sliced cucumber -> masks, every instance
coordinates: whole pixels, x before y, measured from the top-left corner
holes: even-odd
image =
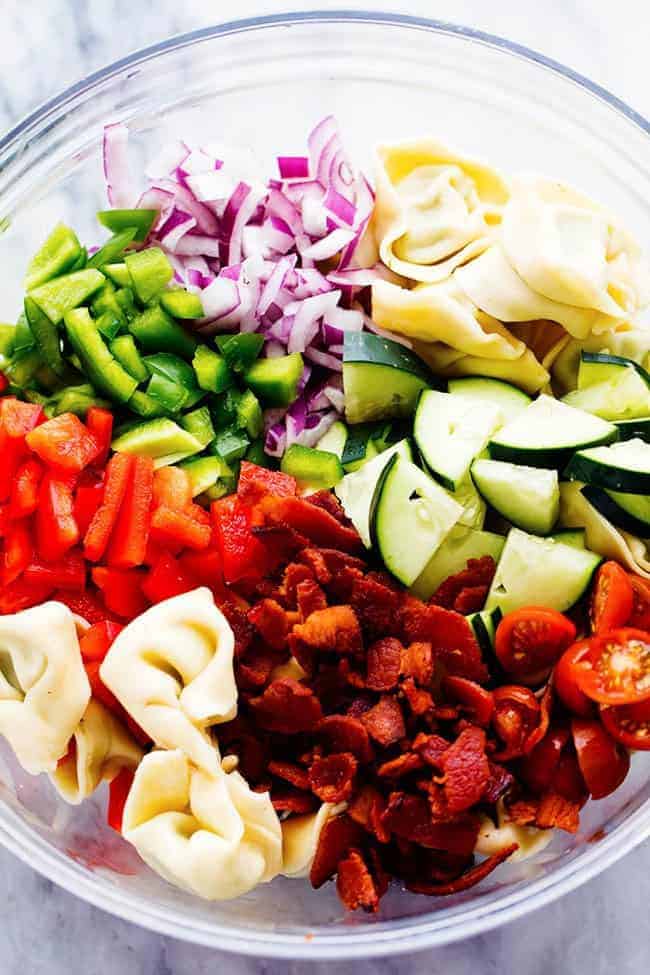
[[[316,445],[318,450],[327,451],[334,454],[341,459],[348,435],[348,430],[344,423],[340,421],[336,421],[321,438]]]
[[[484,656],[491,660],[493,657],[494,640],[497,627],[503,615],[500,609],[499,608],[489,611],[483,610],[470,615],[467,618],[474,631],[478,643]]]
[[[526,533],[514,527],[509,532],[485,606],[486,611],[499,607],[504,614],[519,608],[532,605],[548,607],[563,612],[576,603],[590,585],[593,574],[602,559],[592,552],[558,542],[551,538],[541,538]]]
[[[541,395],[514,419],[500,430],[490,441],[489,448],[490,455],[495,459],[537,467],[554,468],[564,467],[575,450],[594,445],[610,443],[618,437],[616,426],[602,419],[567,405],[546,395]]]
[[[421,395],[416,410],[413,433],[416,444],[427,467],[433,476],[449,490],[454,491],[467,476],[473,459],[485,448],[491,435],[502,423],[502,414],[497,406],[458,395],[430,390],[424,390]]]
[[[407,440],[402,440],[367,463],[357,471],[346,475],[336,486],[335,491],[348,517],[353,523],[366,547],[371,548],[370,519],[370,510],[377,483],[386,465],[392,456],[396,454],[412,461],[411,449]]]
[[[581,481],[611,490],[643,495],[650,494],[650,445],[638,439],[633,439],[606,447],[595,447],[577,452],[567,466],[565,473],[568,479]]]
[[[632,366],[610,367],[615,371],[610,378],[569,393],[561,400],[566,404],[609,420],[624,420],[647,416],[650,412],[650,390],[646,382]]]
[[[392,417],[408,416],[413,413],[420,390],[436,384],[425,363],[403,345],[367,332],[346,332],[344,342],[343,380],[344,385],[346,418],[350,424]]]
[[[569,528],[558,531],[551,536],[554,540],[573,547],[582,549],[586,549],[586,534],[584,529],[573,529]]]
[[[627,420],[616,422],[620,440],[628,440],[638,438],[650,443],[650,416]]]
[[[498,406],[506,423],[513,419],[531,403],[531,397],[520,389],[502,380],[473,376],[449,379],[448,386],[448,392]]]
[[[559,515],[559,487],[557,471],[549,469],[527,467],[488,459],[478,459],[472,464],[471,473],[478,490],[489,504],[507,520],[526,531],[541,535],[549,535]]]
[[[392,456],[383,470],[377,485],[371,506],[370,519],[371,538],[375,541],[386,568],[405,586],[412,585],[451,530],[461,514],[462,509],[433,479],[404,457]]]
[[[458,525],[477,530],[483,529],[487,510],[486,503],[478,492],[470,476],[457,487],[456,491],[451,492],[452,496],[463,508],[463,512],[459,519]]]
[[[590,352],[582,350],[580,358],[580,363],[578,371],[578,389],[581,390],[593,385],[620,377],[623,371],[628,367],[634,369],[645,382],[650,386],[650,374],[637,362],[632,359],[603,352]]]
[[[413,584],[412,591],[418,598],[427,601],[446,578],[463,570],[469,560],[490,555],[497,563],[505,542],[505,538],[495,533],[464,528],[458,523],[450,532]]]
[[[581,492],[587,500],[600,514],[614,525],[623,530],[642,537],[650,537],[650,498],[643,495],[634,495],[617,492],[610,492],[594,485],[583,485]],[[625,507],[619,503],[620,499],[625,499]],[[639,513],[641,517],[637,517],[635,510]]]

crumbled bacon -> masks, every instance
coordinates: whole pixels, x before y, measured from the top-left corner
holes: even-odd
[[[481,652],[471,627],[466,618],[460,614],[435,605],[426,606],[409,596],[404,602],[403,617],[404,634],[408,642],[417,642],[424,641],[431,644],[434,659],[440,660],[449,674],[466,677],[479,683],[485,682],[488,678],[488,672],[481,656]]]
[[[319,584],[314,579],[306,579],[296,585],[296,592],[297,608],[303,622],[314,612],[325,610],[327,607],[327,599],[325,593]]]
[[[363,650],[363,643],[358,621],[350,606],[343,605],[329,607],[312,613],[303,623],[295,625],[291,635],[312,650],[327,653],[359,655]]]
[[[425,688],[429,686],[433,679],[433,656],[431,644],[427,642],[413,642],[402,651],[400,669],[403,676],[412,678],[417,685]]]
[[[272,682],[265,690],[262,696],[251,700],[249,703],[259,725],[266,730],[287,734],[295,734],[312,730],[317,726],[322,716],[322,709],[319,701],[311,689],[290,678],[281,678]]]
[[[440,761],[444,776],[444,788],[447,805],[451,812],[462,812],[470,808],[481,800],[490,777],[488,762],[485,752],[486,737],[484,730],[474,727],[469,727],[463,731],[442,755]]]
[[[344,857],[350,848],[361,845],[363,838],[363,829],[347,815],[343,813],[327,820],[320,833],[314,857],[310,871],[310,880],[314,888],[318,888],[335,874],[339,863]]]
[[[312,764],[309,773],[309,780],[311,789],[323,802],[338,803],[349,799],[352,793],[358,764],[354,755],[348,752],[331,754],[324,757],[317,757]]]
[[[268,645],[275,650],[282,650],[286,647],[286,643],[289,630],[289,622],[286,611],[275,599],[267,598],[262,600],[248,611],[248,620],[257,630]]]
[[[397,684],[400,673],[400,661],[403,648],[400,642],[394,638],[387,637],[374,641],[367,650],[367,668],[366,685],[368,689],[379,692],[392,690]]]
[[[402,711],[396,698],[383,694],[377,704],[361,715],[361,720],[367,729],[371,738],[384,748],[405,737],[406,731]]]
[[[492,582],[496,569],[496,564],[493,558],[488,555],[481,558],[468,560],[467,567],[460,572],[447,578],[438,588],[430,598],[430,603],[462,613],[477,611],[482,609],[485,598],[475,609],[468,610],[460,608],[456,603],[459,597],[468,589],[482,588],[486,594]]]
[[[360,907],[368,913],[376,912],[379,905],[380,894],[370,871],[359,850],[353,849],[338,863],[337,878],[337,890],[342,902],[347,909],[354,910]]]
[[[373,760],[374,752],[369,737],[368,731],[362,721],[350,715],[343,715],[333,714],[323,718],[316,729],[317,736],[325,742],[330,751],[350,751],[362,764],[367,764]]]

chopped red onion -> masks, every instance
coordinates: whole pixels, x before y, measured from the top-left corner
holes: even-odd
[[[280,176],[283,179],[290,179],[308,177],[309,173],[309,158],[302,156],[298,157],[280,156],[277,159]]]
[[[103,166],[108,198],[110,205],[116,208],[132,208],[137,195],[133,188],[131,177],[128,153],[128,127],[123,123],[119,122],[105,126],[103,136]]]

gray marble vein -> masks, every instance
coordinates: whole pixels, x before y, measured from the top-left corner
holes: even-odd
[[[353,964],[358,975],[481,975],[517,973],[528,975],[610,975],[635,975],[647,970],[650,951],[647,938],[650,897],[650,845],[644,846],[582,888],[534,914],[488,934],[432,952]],[[276,975],[309,971],[317,975],[352,971],[352,963],[292,963],[234,957],[162,937],[117,919],[63,891],[0,848],[0,892],[4,906],[0,928],[0,975],[205,975],[219,970],[238,975]],[[213,21],[308,6],[338,8],[343,2],[297,3],[253,0],[51,0],[1,0],[0,129],[6,129],[34,107],[85,74],[130,51],[176,33],[207,25]],[[542,3],[522,0],[419,0],[365,3],[352,5],[406,11],[473,25],[536,48],[602,83],[643,113],[650,114],[650,65],[647,54],[650,19],[646,0],[546,0]]]

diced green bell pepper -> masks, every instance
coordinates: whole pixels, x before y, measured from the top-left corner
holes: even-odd
[[[110,322],[109,330],[112,334],[108,333],[101,325],[97,325],[103,334],[110,339],[114,338],[120,329],[126,326],[126,317],[120,304],[117,300],[115,287],[111,281],[106,280],[103,285],[93,297],[91,304],[92,315],[97,319],[109,313],[111,318],[104,319],[106,323]]]
[[[285,473],[289,474],[302,484],[321,489],[328,489],[339,483],[343,477],[344,472],[339,458],[333,453],[303,446],[298,444],[292,444],[285,453],[281,462],[281,470]]]
[[[131,287],[131,279],[125,263],[107,263],[102,266],[102,270],[113,283],[120,287]]]
[[[111,398],[123,403],[127,403],[137,388],[137,381],[127,373],[112,354],[98,330],[87,309],[82,308],[69,311],[64,318],[66,331],[71,344],[82,365],[84,373],[98,390]]]
[[[163,251],[158,247],[152,247],[141,251],[130,253],[125,256],[125,263],[130,275],[135,293],[142,303],[146,303],[159,296],[173,276],[173,268]]]
[[[249,437],[253,439],[259,436],[263,429],[263,417],[261,407],[254,393],[250,389],[246,389],[242,395],[237,406],[237,417],[238,425],[246,430]]]
[[[87,262],[86,266],[101,269],[104,265],[113,263],[120,260],[123,256],[125,249],[134,239],[138,229],[134,227],[129,227],[113,235]]]
[[[92,268],[71,273],[46,282],[31,291],[30,296],[47,316],[54,325],[58,324],[64,317],[66,313],[78,307],[103,285],[105,279],[104,275],[96,269]]]
[[[87,384],[77,387],[68,387],[55,399],[53,416],[68,412],[76,414],[81,419],[85,419],[88,409],[94,407],[110,408],[110,402],[98,396],[92,386]]]
[[[147,209],[112,209],[114,210],[99,211],[97,215],[99,222],[113,233],[118,233],[127,229],[135,228],[136,232],[134,239],[141,242],[145,240],[158,214],[159,210]]]
[[[228,463],[239,460],[244,456],[250,443],[248,436],[239,428],[232,426],[218,431],[214,440],[210,445],[210,451],[214,453]]]
[[[147,395],[157,401],[170,413],[175,413],[179,411],[186,405],[189,396],[188,391],[185,387],[174,381],[159,373],[153,373],[146,388]]]
[[[27,296],[24,301],[25,314],[38,349],[45,363],[58,375],[62,375],[65,370],[65,364],[62,356],[59,331],[56,327],[31,298]]]
[[[303,359],[300,353],[295,353],[285,356],[260,359],[253,363],[245,373],[244,380],[249,387],[264,403],[274,407],[284,407],[289,405],[295,400],[297,393],[297,387],[303,371]]]
[[[165,290],[161,295],[160,302],[164,309],[170,314],[176,318],[185,319],[194,319],[204,317],[203,305],[199,296],[184,289]]]
[[[6,324],[2,323],[0,326],[0,355],[6,358],[10,357],[13,354],[15,345],[15,336],[16,326],[11,324]]]
[[[131,397],[128,403],[129,408],[135,413],[145,419],[151,419],[165,416],[168,411],[164,408],[160,402],[152,398],[145,392],[140,390],[136,390]]]
[[[68,227],[60,222],[53,230],[41,247],[30,261],[25,278],[25,289],[29,291],[50,280],[70,270],[83,252],[76,234]]]
[[[221,393],[230,387],[234,381],[232,373],[226,362],[224,357],[204,345],[198,345],[192,363],[198,384],[201,389],[216,393]]]
[[[207,406],[203,406],[179,418],[179,422],[183,427],[195,436],[203,448],[208,446],[215,438],[216,434],[212,422],[210,412]]]
[[[183,386],[189,391],[196,389],[196,379],[193,368],[184,360],[172,353],[166,352],[160,352],[144,357],[146,366],[151,373],[157,373]]]
[[[238,425],[238,419],[237,410],[242,394],[237,388],[228,388],[225,393],[211,399],[210,403],[214,424],[217,429],[221,429],[227,426],[233,426]]]
[[[125,334],[117,337],[110,344],[110,351],[117,360],[131,376],[139,382],[145,382],[149,377],[150,373],[143,359],[140,355],[133,338],[131,334]]]
[[[117,290],[115,296],[116,301],[123,313],[127,323],[131,321],[141,313],[136,305],[133,290],[129,287],[124,287]]]
[[[17,355],[36,348],[36,340],[26,315],[23,311],[16,322],[14,337],[13,352]]]
[[[250,368],[260,353],[264,342],[264,336],[254,333],[241,333],[233,335],[227,334],[217,336],[216,343],[229,366],[234,372],[244,373]]]
[[[111,446],[114,451],[132,454],[141,454],[155,458],[159,458],[183,451],[197,452],[201,449],[199,443],[191,434],[169,418],[158,418],[136,424],[113,440]]]
[[[231,468],[220,458],[216,456],[205,456],[184,461],[179,465],[189,476],[193,498],[217,488],[218,493],[210,498],[215,499],[233,491],[235,486],[235,475]]]
[[[278,465],[276,459],[269,456],[264,449],[264,440],[261,438],[254,441],[247,450],[244,459],[261,467],[272,469],[276,469]]]
[[[71,274],[71,272],[75,272],[79,270],[85,269],[87,266],[87,260],[88,256],[86,247],[82,247],[79,255],[74,263],[69,270]]]
[[[6,377],[12,385],[22,390],[32,381],[36,373],[43,363],[40,355],[36,349],[32,349],[14,355],[10,362],[4,367],[3,371]]]
[[[198,342],[161,308],[157,306],[148,309],[135,317],[128,325],[129,329],[138,343],[148,352],[171,352],[191,360]]]
[[[101,314],[96,319],[96,325],[101,334],[110,342],[118,335],[122,327],[123,320],[118,319],[113,312],[107,310]]]

